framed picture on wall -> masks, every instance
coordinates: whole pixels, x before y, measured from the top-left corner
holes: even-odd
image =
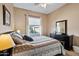
[[[6,7],[7,6],[3,5],[3,25],[10,26],[11,24],[11,15],[9,11]]]

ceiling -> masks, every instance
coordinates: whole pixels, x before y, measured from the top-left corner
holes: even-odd
[[[36,12],[47,14],[48,14],[55,11],[56,10],[61,7],[65,5],[65,3],[51,3],[47,5],[47,8],[42,8],[44,7],[37,6],[33,3],[14,3],[15,8],[16,7],[25,9],[30,10]]]

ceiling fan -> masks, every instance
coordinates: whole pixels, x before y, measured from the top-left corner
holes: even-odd
[[[43,8],[47,8],[47,7],[49,3],[34,3],[35,6],[38,6]]]

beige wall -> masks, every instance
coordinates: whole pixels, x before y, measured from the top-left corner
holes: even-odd
[[[37,16],[37,17],[41,17],[42,21],[42,25],[41,23],[42,27],[42,30],[43,28],[42,33],[42,34],[46,35],[47,33],[47,28],[46,30],[47,24],[47,15],[43,14],[30,11],[23,9],[18,8],[14,8],[14,12],[15,22],[15,29],[17,29],[18,31],[18,29],[24,34],[28,32],[27,29],[28,31],[28,26],[27,28],[28,24],[28,15]]]
[[[4,26],[3,23],[3,12],[2,5],[4,4],[0,4],[0,34],[2,32],[11,31],[9,30],[14,30],[14,28],[19,29],[20,29],[22,33],[25,33],[25,31],[27,32],[28,31],[24,29],[26,28],[24,27],[27,27],[28,23],[27,18],[28,15],[38,16],[41,17],[42,21],[42,26],[43,30],[42,31],[44,35],[45,33],[45,35],[50,33],[53,32],[54,32],[55,22],[61,20],[68,20],[68,34],[73,34],[77,36],[79,36],[79,4],[75,3],[77,4],[67,4],[54,12],[51,13],[47,15],[43,14],[30,11],[24,9],[16,8],[13,7],[13,4],[5,4],[5,5],[10,12],[11,14],[11,26]],[[25,17],[26,14],[26,19]],[[25,23],[26,20],[26,25]],[[15,23],[14,21],[15,19]]]
[[[54,12],[48,15],[49,20],[48,18],[49,22],[48,25],[49,23],[48,28],[48,35],[49,33],[54,31],[55,23],[56,21],[63,20],[68,20],[68,30],[67,28],[68,32],[69,35],[74,34],[74,35],[79,36],[79,4],[75,3],[77,4],[67,4]]]
[[[13,9],[13,4],[4,4],[9,11],[10,11],[11,15],[11,26],[4,26],[3,23],[3,10],[2,5],[4,5],[0,3],[0,33],[1,33],[13,30],[14,29],[13,25],[14,27],[14,22]]]

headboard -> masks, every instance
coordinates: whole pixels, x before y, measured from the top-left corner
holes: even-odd
[[[9,32],[0,33],[0,35],[4,34],[8,34],[12,32],[15,32],[13,31],[7,31]]]

